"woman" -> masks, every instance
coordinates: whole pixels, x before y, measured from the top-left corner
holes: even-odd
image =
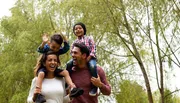
[[[42,87],[41,94],[44,96],[45,100],[43,99],[40,100],[41,102],[50,103],[66,103],[70,102],[70,98],[69,95],[65,96],[66,92],[65,91],[65,82],[63,78],[59,78],[55,77],[54,72],[60,62],[58,57],[54,52],[50,51],[46,53],[45,53],[38,62],[35,69],[35,75],[37,75],[37,73],[38,69],[42,67],[46,68],[47,74],[46,72],[45,78],[42,83]],[[37,78],[36,76],[32,81],[31,87],[29,93],[28,100],[27,98],[28,103],[32,103],[35,102],[37,96],[37,92],[35,88],[37,88],[35,84],[36,84]],[[46,99],[46,102],[45,101]]]

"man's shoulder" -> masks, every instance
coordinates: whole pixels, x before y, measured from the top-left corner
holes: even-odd
[[[101,66],[97,66],[97,69],[102,69],[102,67]]]
[[[100,72],[98,71],[103,71],[104,72],[103,68],[99,66],[97,66],[97,71]]]

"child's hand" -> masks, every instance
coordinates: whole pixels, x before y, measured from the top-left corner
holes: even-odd
[[[60,34],[65,42],[68,42],[67,38],[62,34]]]
[[[90,61],[91,57],[92,56],[88,56],[86,60],[88,63]]]
[[[42,37],[43,42],[46,43],[48,42],[48,35],[46,34],[45,33]]]

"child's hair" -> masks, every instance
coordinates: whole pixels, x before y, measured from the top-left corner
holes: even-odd
[[[84,31],[84,35],[86,35],[86,28],[85,24],[81,23],[83,22],[80,22],[76,23],[73,27],[73,33],[75,34],[74,30],[75,32],[75,26],[77,25],[81,25],[81,27],[82,27]]]
[[[59,34],[55,34],[51,36],[51,41],[50,39],[51,42],[54,41],[58,44],[61,45],[63,43],[63,39],[61,35]]]

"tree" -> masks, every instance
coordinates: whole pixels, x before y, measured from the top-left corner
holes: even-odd
[[[10,17],[6,17],[2,18],[1,23],[1,31],[3,35],[2,39],[4,39],[7,41],[3,42],[3,46],[4,50],[0,51],[1,56],[0,61],[1,62],[0,66],[1,74],[0,72],[1,78],[0,99],[2,103],[22,103],[26,102],[26,100],[33,75],[33,67],[34,67],[36,63],[36,59],[39,55],[36,51],[37,47],[40,45],[41,41],[41,34],[44,32],[53,32],[52,22],[47,12],[46,12],[42,10],[42,14],[36,14],[34,10],[34,8],[39,6],[35,6],[35,1],[20,0],[16,2],[16,6],[11,8],[12,16]]]
[[[146,103],[148,102],[147,99],[146,93],[142,86],[140,86],[137,82],[126,80],[125,80],[121,82],[120,85],[120,92],[116,95],[116,99],[118,103]]]
[[[172,68],[172,64],[179,66],[179,61],[177,58],[179,47],[177,43],[179,39],[178,31],[179,29],[178,22],[180,17],[176,17],[180,14],[176,11],[179,11],[178,5],[178,1],[170,1],[166,0],[158,1],[133,1],[127,0],[129,1],[122,0],[118,1],[112,0],[111,1],[107,0],[102,0],[98,1],[90,0],[87,6],[87,2],[82,2],[78,4],[74,3],[77,7],[71,7],[72,11],[78,11],[82,16],[81,20],[85,22],[89,25],[91,24],[99,33],[96,32],[96,35],[93,37],[98,37],[97,42],[100,36],[102,39],[98,44],[99,48],[111,55],[110,59],[117,57],[122,57],[115,53],[119,53],[117,52],[125,53],[126,60],[131,64],[138,62],[132,66],[138,65],[143,75],[146,87],[149,103],[153,103],[151,88],[148,75],[148,66],[152,68],[153,64],[156,71],[157,84],[159,88],[161,95],[161,99],[162,103],[164,103],[164,66],[166,66],[166,63],[170,63],[168,68]],[[83,9],[79,11],[79,7],[80,5]],[[167,35],[167,30],[171,31]],[[119,49],[122,46],[123,50]],[[95,15],[98,18],[94,18]],[[174,24],[176,26],[170,26]],[[107,60],[108,62],[108,58],[104,58]],[[116,58],[115,60],[120,60]],[[85,5],[86,7],[82,7]],[[93,31],[93,27],[91,30]],[[109,64],[111,65],[111,61]],[[108,36],[111,35],[111,37]]]
[[[1,85],[3,89],[0,89],[0,100],[6,103],[12,101],[22,102],[27,96],[21,97],[22,93],[27,94],[27,89],[30,85],[31,80],[33,76],[32,73],[33,69],[26,69],[29,68],[33,68],[38,55],[36,51],[37,46],[41,43],[41,33],[46,32],[63,31],[70,41],[71,44],[75,37],[72,31],[72,26],[75,22],[80,21],[86,23],[88,35],[93,36],[97,46],[98,65],[103,66],[107,74],[108,79],[112,86],[112,92],[115,97],[119,89],[119,83],[123,81],[123,76],[129,76],[129,70],[135,72],[140,70],[143,78],[146,91],[149,103],[153,103],[153,99],[152,95],[150,82],[152,74],[150,72],[153,68],[156,72],[157,85],[159,89],[161,97],[161,102],[164,103],[165,97],[164,93],[165,69],[174,68],[175,65],[180,68],[180,63],[178,59],[180,35],[178,34],[179,30],[179,10],[178,0],[156,0],[152,1],[144,0],[97,0],[63,0],[59,1],[53,0],[44,1],[40,0],[18,0],[15,6],[11,10],[13,16],[6,18],[5,16],[1,21],[1,31],[4,39],[8,41],[3,42],[3,50],[0,51],[1,55],[0,62],[4,62],[0,66],[2,78],[0,80],[3,81]],[[62,56],[62,66],[71,56],[67,54]],[[14,83],[19,84],[17,85],[10,86]],[[8,79],[7,76],[10,72],[10,76]],[[25,76],[19,74],[29,74]],[[18,78],[24,78],[21,80]]]

